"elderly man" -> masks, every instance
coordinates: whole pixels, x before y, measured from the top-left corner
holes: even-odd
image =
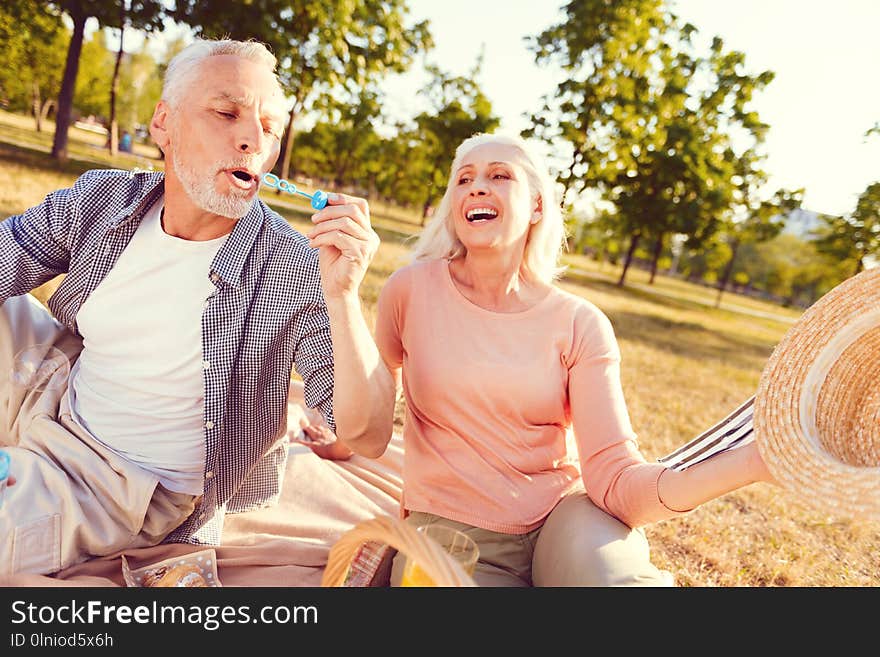
[[[365,200],[334,193],[303,236],[257,198],[261,178],[276,162],[286,109],[272,54],[258,42],[200,41],[190,45],[171,61],[150,127],[152,137],[165,154],[165,174],[103,170],[86,171],[70,188],[51,193],[41,204],[0,224],[0,371],[10,371],[15,353],[35,345],[38,357],[61,350],[73,366],[52,375],[47,385],[29,388],[4,377],[0,384],[0,446],[11,455],[13,480],[0,514],[0,575],[54,572],[93,556],[163,542],[220,543],[224,514],[263,507],[277,498],[287,455],[285,436],[288,389],[293,367],[302,379],[305,405],[317,410],[345,447],[368,453],[376,435],[391,435],[395,385],[381,362],[360,307],[357,290],[380,241],[371,227]],[[26,293],[59,274],[67,274],[48,303],[54,319]]]

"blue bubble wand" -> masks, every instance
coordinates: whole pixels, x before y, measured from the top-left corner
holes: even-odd
[[[325,191],[318,190],[313,194],[309,194],[298,190],[296,186],[288,180],[280,178],[274,174],[270,173],[266,173],[263,177],[262,181],[267,187],[286,192],[292,195],[301,195],[309,198],[313,209],[320,210],[327,206],[328,199],[328,195]]]

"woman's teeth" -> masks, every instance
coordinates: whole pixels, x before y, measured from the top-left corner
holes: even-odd
[[[467,220],[471,222],[490,220],[497,217],[497,211],[488,207],[486,208],[475,208],[468,211],[466,215]]]

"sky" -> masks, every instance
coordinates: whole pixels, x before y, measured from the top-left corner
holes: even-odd
[[[678,0],[671,5],[681,18],[695,24],[706,43],[717,34],[729,48],[744,52],[749,73],[774,70],[776,79],[753,99],[752,107],[770,127],[764,148],[769,175],[768,192],[778,188],[805,189],[804,208],[832,215],[852,212],[858,197],[870,183],[880,180],[880,135],[865,139],[865,132],[880,120],[880,36],[880,0],[836,0],[832,3],[794,0]],[[429,19],[435,47],[426,58],[454,75],[469,74],[483,46],[486,54],[478,81],[502,121],[502,129],[517,132],[528,125],[523,115],[540,109],[540,97],[554,89],[561,73],[537,66],[522,37],[534,35],[560,19],[557,8],[564,3],[545,0],[409,0],[411,20]],[[409,74],[391,77],[385,84],[387,112],[393,116],[411,117],[421,109],[414,92],[428,79],[419,65]]]

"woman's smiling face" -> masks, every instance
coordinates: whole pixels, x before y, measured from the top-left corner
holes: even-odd
[[[532,219],[536,216],[537,201],[533,200],[522,156],[514,146],[497,143],[487,143],[475,147],[463,157],[453,179],[452,206],[453,221],[456,235],[469,252],[482,249],[517,249],[522,252]]]

